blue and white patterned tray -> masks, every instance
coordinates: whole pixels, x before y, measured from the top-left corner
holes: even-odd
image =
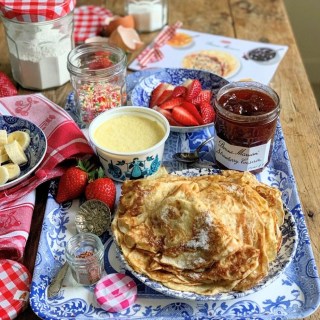
[[[258,291],[246,296],[234,299],[209,301],[187,300],[166,296],[148,287],[132,276],[138,285],[138,298],[132,306],[120,313],[108,313],[96,305],[93,294],[93,288],[80,286],[75,283],[70,273],[67,274],[63,287],[58,296],[53,299],[48,299],[46,293],[47,287],[64,262],[64,248],[67,241],[76,231],[74,224],[74,215],[79,207],[81,200],[70,202],[61,207],[53,200],[56,184],[52,183],[49,194],[32,282],[30,298],[31,307],[38,316],[44,319],[181,319],[197,319],[242,320],[253,319],[274,320],[297,319],[305,317],[315,311],[320,303],[320,282],[311,247],[309,237],[299,199],[284,139],[280,125],[278,124],[272,158],[269,165],[257,178],[261,181],[278,188],[282,191],[283,200],[294,217],[298,231],[298,242],[296,252],[290,264],[274,282]],[[165,148],[164,163],[170,171],[186,169],[185,165],[172,161],[172,154],[178,151],[194,150],[204,139],[213,133],[212,128],[191,133],[171,133]],[[111,237],[106,233],[103,237],[105,248],[105,264],[107,273],[118,272],[124,272],[130,275],[117,255],[117,251]],[[202,149],[202,160],[197,167],[209,167],[214,160],[211,151],[213,146],[209,144]],[[129,86],[144,74],[139,72],[128,76]]]

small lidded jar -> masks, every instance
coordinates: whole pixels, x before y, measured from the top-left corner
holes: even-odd
[[[137,30],[140,32],[150,32],[155,31],[160,29],[167,24],[167,17],[168,13],[167,0],[126,0],[126,13],[134,17],[136,31]]]
[[[65,253],[66,259],[71,269],[72,274],[74,279],[80,284],[85,285],[92,285],[99,281],[102,276],[104,269],[104,247],[99,237],[91,233],[80,233],[70,238],[66,246]]]
[[[73,36],[73,11],[75,4],[75,0],[62,0],[50,1],[32,0],[17,1],[1,0],[0,5],[1,17],[4,25],[7,41],[13,77],[22,87],[30,89],[41,90],[60,86],[69,81],[69,74],[66,66],[68,53],[71,51],[74,45]]]
[[[278,95],[273,89],[266,85],[256,82],[233,82],[221,88],[217,94],[214,107],[216,112],[215,131],[215,142],[214,151],[217,164],[224,168],[241,171],[249,171],[255,174],[262,171],[269,162],[271,157],[273,141],[280,110],[280,103]]]
[[[125,80],[126,74],[127,60],[125,52],[120,48],[109,44],[92,42],[75,47],[68,55],[68,62],[67,66],[69,71],[72,85],[75,92],[77,107],[77,115],[81,124],[88,127],[92,120],[101,113],[109,109],[121,106],[126,104],[126,84]]]

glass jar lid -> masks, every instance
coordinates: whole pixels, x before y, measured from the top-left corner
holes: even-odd
[[[8,19],[23,22],[30,22],[34,23],[53,20],[60,18],[66,15],[72,11],[75,6],[76,0],[54,0],[50,1],[32,0],[22,0],[18,1],[8,0],[0,0],[0,10],[3,16]]]

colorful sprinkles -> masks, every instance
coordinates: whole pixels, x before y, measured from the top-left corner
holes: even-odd
[[[81,118],[84,123],[89,124],[98,115],[106,110],[116,107],[121,106],[126,100],[126,94],[122,92],[122,88],[118,85],[113,84],[106,82],[101,81],[97,83],[86,83],[79,87],[77,92],[79,101],[80,115]]]

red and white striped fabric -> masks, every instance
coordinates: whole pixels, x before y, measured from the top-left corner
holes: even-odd
[[[31,121],[40,127],[44,132],[47,138],[48,146],[46,155],[42,163],[38,168],[35,173],[19,184],[13,187],[0,192],[0,256],[12,259],[20,260],[22,258],[27,238],[30,230],[30,226],[35,198],[33,193],[36,187],[48,180],[62,175],[66,168],[60,165],[65,160],[70,158],[79,157],[85,154],[93,154],[93,151],[84,135],[69,114],[60,107],[40,94],[35,94],[31,95],[22,95],[0,98],[0,114],[12,115],[25,118]]]
[[[74,0],[52,0],[48,1],[34,0],[0,0],[0,9],[2,13],[5,18],[23,22],[39,22],[53,20],[60,18],[64,16],[73,11],[76,1]]]
[[[29,288],[31,280],[31,276],[29,272],[26,267],[17,262],[11,260],[5,259],[0,259],[0,286],[1,290],[0,299],[0,319],[3,320],[12,319],[16,318],[19,313],[24,309],[27,304],[29,296]]]
[[[93,37],[98,35],[107,17],[112,17],[112,12],[105,8],[97,6],[81,6],[74,9],[74,38],[76,43],[80,43],[84,42],[88,38]]]
[[[161,47],[167,43],[175,34],[177,29],[182,27],[182,22],[178,21],[174,25],[168,26],[165,27],[157,36],[154,40],[152,45],[147,47],[146,49],[141,52],[137,58],[139,65],[143,68],[147,67],[148,64],[151,63],[161,60],[164,57],[162,51],[161,53],[160,47]]]
[[[105,310],[109,312],[119,312],[127,308],[134,303],[137,297],[137,287],[133,279],[126,275],[121,273],[116,273],[107,275],[100,280],[96,285],[94,291],[96,299],[100,306]]]

